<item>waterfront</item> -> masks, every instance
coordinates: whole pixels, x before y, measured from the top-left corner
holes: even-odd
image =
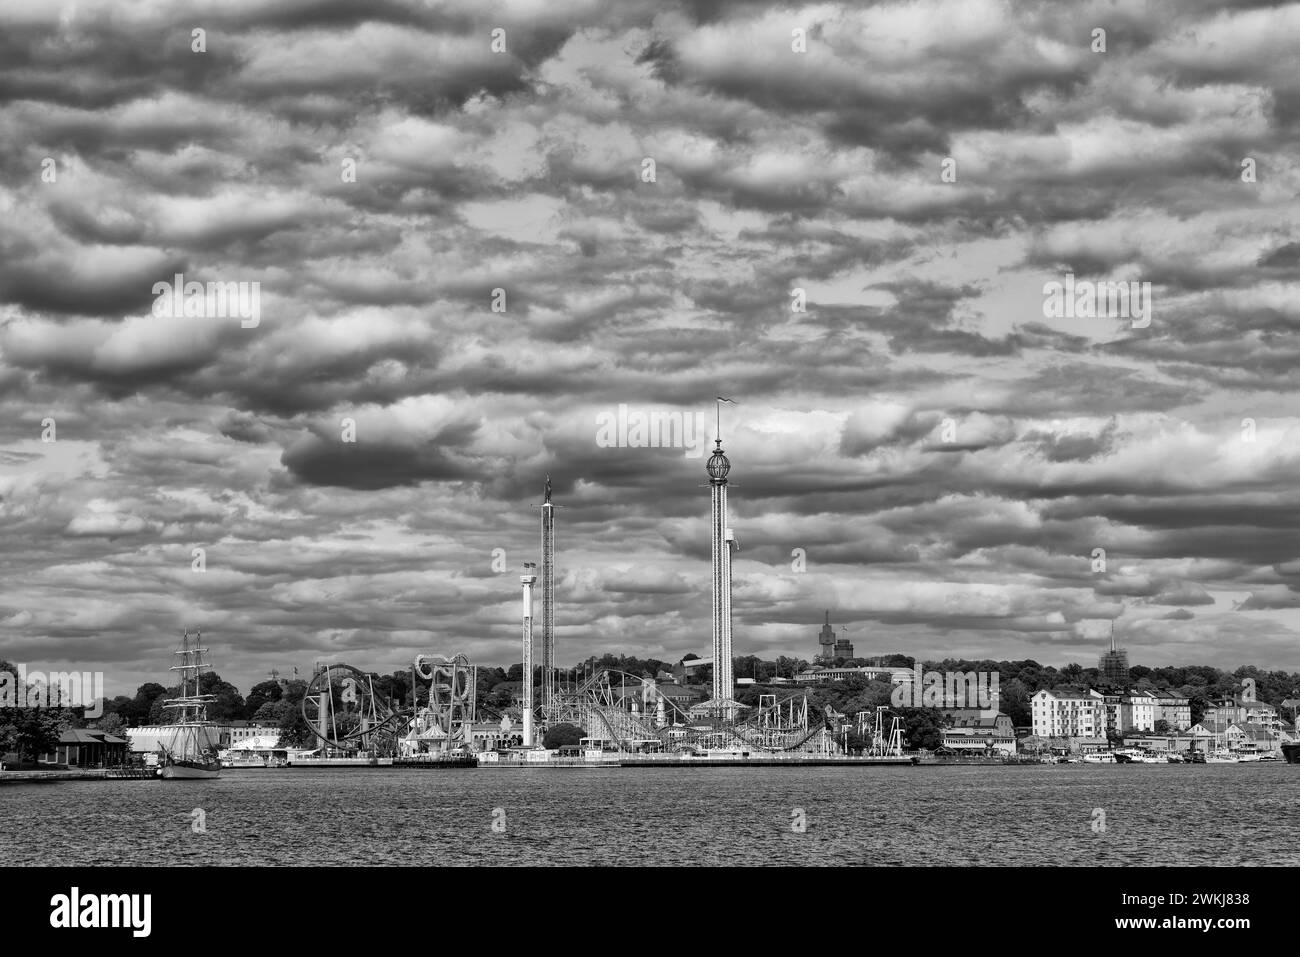
[[[458,769],[422,774],[383,769],[257,770],[229,772],[212,781],[72,781],[49,785],[10,785],[0,793],[0,829],[9,865],[187,864],[192,865],[547,865],[1272,865],[1300,865],[1295,807],[1300,778],[1296,767],[1279,763],[1244,766],[1027,766],[1023,767],[662,769],[651,775],[597,767],[573,773],[537,770],[498,775]],[[795,807],[806,812],[807,832],[791,831]],[[206,833],[191,832],[192,811],[204,811]],[[491,830],[496,808],[504,810],[504,833]],[[1105,813],[1105,831],[1094,833],[1097,808]]]

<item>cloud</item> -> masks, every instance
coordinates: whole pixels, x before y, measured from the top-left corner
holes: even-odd
[[[518,659],[517,566],[538,556],[537,503],[549,472],[560,510],[559,659],[567,664],[607,650],[675,658],[708,650],[710,582],[704,461],[680,448],[601,447],[595,417],[621,405],[697,416],[712,445],[715,395],[734,396],[720,423],[733,468],[737,653],[812,655],[825,608],[865,653],[1093,661],[1114,619],[1135,663],[1299,666],[1295,596],[1300,593],[1300,405],[1293,382],[1300,349],[1300,88],[1286,65],[1300,30],[1296,5],[1168,3],[1104,10],[1109,52],[1090,51],[1096,6],[951,0],[783,7],[767,2],[346,3],[255,0],[216,8],[87,0],[65,8],[0,1],[0,605],[7,653],[103,666],[114,693],[159,676],[178,628],[203,624],[224,674],[243,684],[324,657],[392,671],[420,652],[467,653],[480,664]],[[152,285],[180,273],[193,280],[259,282],[261,324],[154,318]],[[1046,315],[1042,288],[1065,277],[1152,283],[1152,323]],[[208,52],[191,51],[189,16],[206,23]],[[207,573],[190,570],[194,547],[207,550]]]

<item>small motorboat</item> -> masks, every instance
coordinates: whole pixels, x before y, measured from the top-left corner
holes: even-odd
[[[1211,752],[1206,755],[1205,760],[1206,764],[1234,764],[1239,763],[1239,756],[1233,752],[1219,750]]]

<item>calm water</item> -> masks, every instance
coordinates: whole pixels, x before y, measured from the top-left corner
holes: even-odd
[[[7,864],[377,865],[586,864],[1111,865],[1300,865],[1300,767],[1280,764],[1239,766],[1044,766],[1010,767],[490,770],[236,770],[215,781],[71,782],[0,786],[0,828]],[[205,809],[207,834],[190,831],[192,809]],[[806,832],[792,832],[793,808],[806,811]],[[493,809],[504,809],[505,833],[492,832]],[[1105,811],[1105,832],[1093,833],[1094,808]]]

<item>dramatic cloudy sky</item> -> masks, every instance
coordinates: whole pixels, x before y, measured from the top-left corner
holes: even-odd
[[[537,507],[548,470],[560,501],[559,661],[612,650],[673,659],[710,648],[708,500],[702,459],[675,449],[601,448],[596,417],[619,407],[712,417],[715,394],[737,398],[722,420],[734,485],[736,653],[812,655],[824,608],[864,655],[889,652],[1095,663],[1112,622],[1135,663],[1300,668],[1300,201],[1299,5],[957,0],[848,5],[642,0],[260,0],[0,3],[0,655],[36,666],[105,669],[111,693],[160,677],[182,627],[202,627],[220,671],[240,685],[326,659],[388,671],[424,650],[504,665],[519,660],[519,564],[538,559]],[[1152,283],[1153,321],[1045,317],[1042,286],[1065,276]],[[261,283],[261,320],[154,317],[152,285],[179,272],[193,280]],[[792,312],[792,289],[806,289],[807,312]],[[207,572],[191,570],[193,548],[206,549]],[[206,29],[206,53],[192,52],[193,29]]]

